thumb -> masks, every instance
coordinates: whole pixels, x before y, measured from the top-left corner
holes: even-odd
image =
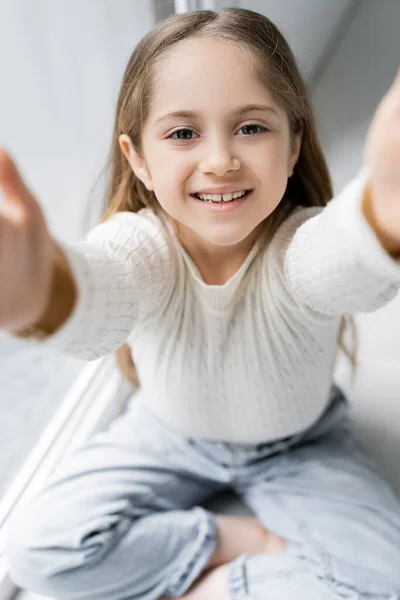
[[[26,186],[14,162],[8,153],[0,149],[0,187],[3,192],[5,203],[0,208],[2,213],[19,223],[24,218],[28,207],[34,205],[34,200],[32,195]]]

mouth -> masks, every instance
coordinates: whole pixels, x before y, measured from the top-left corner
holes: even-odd
[[[200,197],[200,194],[197,193],[189,194],[193,197],[202,202],[212,204],[221,204],[219,205],[228,204],[241,200],[250,194],[253,191],[251,190],[244,190],[240,195],[236,193],[234,194],[222,194],[224,195],[218,194],[213,195],[211,194],[201,194],[207,197]]]

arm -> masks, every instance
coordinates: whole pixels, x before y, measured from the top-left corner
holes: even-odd
[[[33,335],[39,339],[44,339],[49,335],[54,333],[64,324],[71,314],[75,306],[77,298],[77,289],[75,280],[69,264],[60,246],[54,241],[52,277],[49,297],[45,311],[39,320],[31,326],[13,332],[14,335],[22,338],[26,338]]]
[[[168,241],[160,220],[150,209],[139,213],[119,212],[93,229],[84,242],[74,245],[56,243],[50,234],[41,206],[24,182],[15,163],[8,154],[0,149],[0,188],[5,201],[0,204],[0,334],[24,337],[40,330],[41,344],[87,360],[93,360],[114,351],[127,341],[137,323],[156,316],[173,289],[174,281]]]
[[[311,318],[332,317],[363,312],[371,312],[381,307],[394,298],[400,287],[400,265],[385,249],[375,231],[365,216],[362,208],[368,179],[367,170],[363,169],[324,209],[316,207],[299,210],[288,218],[278,231],[273,242],[273,255],[278,262],[277,266],[287,290],[301,310],[306,312]]]
[[[157,314],[172,291],[174,283],[170,253],[164,234],[155,217],[148,218],[134,213],[125,212],[117,214],[91,231],[85,241],[75,244],[57,243],[53,276],[53,290],[45,312],[37,325],[44,330],[39,342],[41,346],[56,349],[85,360],[94,360],[114,351],[127,341],[137,322]]]
[[[392,86],[379,104],[369,129],[364,150],[364,167],[358,176],[318,215],[303,223],[299,222],[299,230],[294,232],[286,247],[287,252],[282,263],[288,287],[299,304],[326,315],[374,311],[395,297],[400,285],[400,70]]]

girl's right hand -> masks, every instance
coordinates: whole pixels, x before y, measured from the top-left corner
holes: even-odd
[[[37,201],[25,185],[15,164],[7,153],[0,150],[0,193],[4,200],[0,204],[0,328],[9,329],[19,329],[35,324],[45,312],[51,291],[54,247],[55,243],[49,234],[43,213]]]

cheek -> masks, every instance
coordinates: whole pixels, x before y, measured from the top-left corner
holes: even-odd
[[[257,168],[260,179],[263,185],[267,186],[272,193],[283,194],[287,186],[288,174],[288,164],[289,160],[287,148],[282,145],[275,145],[274,148],[270,148],[256,158],[257,162]]]
[[[268,148],[260,155],[256,158],[257,162],[257,168],[262,186],[265,192],[264,198],[268,198],[268,207],[263,207],[273,211],[281,200],[287,187],[288,179],[288,157],[286,147],[282,144],[276,144],[272,147]]]
[[[159,162],[158,169],[154,170],[159,187],[165,190],[175,190],[184,188],[187,179],[191,177],[195,167],[194,163],[183,156],[183,152],[181,155],[176,157],[167,156]]]
[[[266,144],[261,151],[256,154],[255,159],[259,167],[262,168],[268,172],[276,173],[287,167],[288,157],[288,152],[287,145],[281,141],[278,142]]]

